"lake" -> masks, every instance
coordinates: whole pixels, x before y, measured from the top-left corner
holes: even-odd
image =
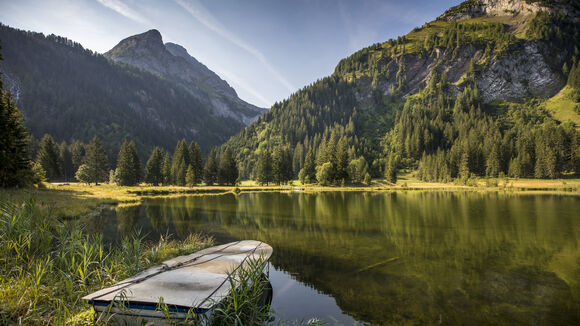
[[[177,238],[184,238],[190,233],[201,232],[213,235],[218,244],[241,239],[256,239],[269,243],[275,250],[271,259],[270,276],[274,291],[272,306],[276,320],[298,320],[318,317],[329,324],[460,325],[496,324],[511,325],[580,325],[580,196],[548,194],[520,194],[496,192],[410,192],[251,193],[147,199],[139,206],[119,207],[90,219],[88,228],[104,234],[105,240],[112,241],[139,228],[153,240],[168,232]]]

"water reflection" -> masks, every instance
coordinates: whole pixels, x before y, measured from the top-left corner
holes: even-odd
[[[207,232],[215,235],[219,242],[248,238],[266,241],[274,247],[273,265],[320,292],[332,296],[342,311],[360,321],[385,324],[580,324],[580,221],[578,217],[580,202],[577,196],[537,195],[520,195],[496,193],[417,192],[401,193],[351,193],[338,192],[315,194],[252,193],[239,195],[205,196],[147,200],[142,206],[117,208],[114,215],[94,225],[112,240],[138,227],[153,237],[168,232],[182,238],[191,232]],[[307,302],[316,307],[316,298],[303,298]]]

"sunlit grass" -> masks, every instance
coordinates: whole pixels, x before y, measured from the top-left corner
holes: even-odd
[[[576,124],[576,128],[580,128],[580,115],[573,108],[580,103],[574,101],[571,96],[574,91],[570,86],[566,86],[556,95],[545,102],[546,109],[551,113],[554,118],[562,122],[571,121]]]
[[[82,225],[75,223],[65,223],[57,219],[50,210],[42,207],[32,200],[25,202],[0,201],[0,324],[24,324],[37,325],[74,323],[91,325],[94,317],[88,304],[79,298],[89,293],[128,277],[139,271],[176,255],[187,254],[211,245],[213,240],[207,237],[193,235],[182,241],[172,241],[164,236],[155,244],[147,244],[138,232],[121,240],[118,245],[111,247],[105,246],[100,235],[90,235],[82,233]]]

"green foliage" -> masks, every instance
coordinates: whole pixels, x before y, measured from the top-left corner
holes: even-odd
[[[218,172],[218,182],[223,185],[234,185],[238,177],[238,170],[236,161],[232,151],[228,146],[220,157],[219,167]]]
[[[196,179],[197,181],[195,170],[191,164],[189,164],[187,170],[185,179],[187,187],[192,187],[196,185],[197,184]]]
[[[204,169],[204,176],[206,185],[210,186],[216,183],[217,183],[218,169],[216,155],[215,151],[211,151],[206,162]]]
[[[74,172],[76,171],[74,168],[73,159],[71,151],[66,143],[67,142],[62,142],[59,147],[60,153],[59,161],[61,168],[61,174],[65,182],[72,181],[74,177]]]
[[[189,146],[190,163],[193,168],[195,176],[195,184],[201,183],[203,172],[203,167],[202,152],[200,147],[198,143],[192,141]]]
[[[163,175],[164,155],[165,157],[164,151],[160,147],[156,146],[150,156],[146,164],[145,182],[155,185],[162,185],[164,180]]]
[[[286,183],[293,178],[293,174],[292,165],[292,161],[289,149],[285,146],[278,146],[275,150],[272,159],[272,173],[273,181],[278,185]]]
[[[180,186],[185,185],[185,179],[188,165],[191,165],[189,150],[185,139],[178,142],[174,152],[172,160],[171,173],[172,179],[174,184]]]
[[[84,163],[86,171],[82,173],[83,178],[82,182],[98,184],[100,182],[108,181],[109,172],[108,165],[108,158],[101,140],[96,135],[86,147],[86,153],[84,157]],[[80,180],[76,175],[75,177]]]
[[[330,162],[326,162],[321,165],[317,166],[316,178],[319,184],[326,186],[332,184],[334,180],[334,172],[335,174],[334,168]]]
[[[91,170],[89,166],[86,164],[82,164],[78,169],[75,175],[75,178],[80,182],[89,184],[93,182],[93,178],[91,174]],[[114,173],[113,176],[114,178]]]
[[[165,259],[181,254],[190,254],[211,243],[211,239],[192,235],[182,242],[168,241],[162,237],[159,242],[151,246],[145,243],[139,232],[124,238],[116,245],[105,244],[101,235],[89,235],[82,232],[84,226],[77,222],[65,223],[56,219],[49,209],[43,209],[32,200],[21,203],[9,203],[3,200],[0,203],[0,281],[0,324],[5,325],[21,324],[34,325],[64,325],[76,322],[88,325],[94,325],[95,319],[85,301],[80,299],[86,294],[111,285]]]
[[[256,177],[256,181],[261,185],[268,185],[273,180],[272,173],[272,156],[270,151],[267,147],[263,149],[260,154],[257,165]]]
[[[50,135],[45,134],[41,140],[40,144],[40,148],[38,152],[36,160],[43,168],[46,172],[46,176],[49,181],[53,181],[61,177],[61,170],[59,162],[59,151],[58,146]]]
[[[397,181],[397,163],[398,165],[396,154],[392,153],[388,156],[388,159],[385,168],[385,179],[389,182],[395,184]]]
[[[558,49],[558,56],[549,58],[555,65],[560,59],[558,68],[562,67],[563,62],[568,62],[571,58],[579,56],[578,49],[578,45],[580,42],[580,26],[571,19],[568,19],[563,11],[554,14],[544,11],[540,11],[528,25],[526,32],[526,38],[544,43],[551,48]]]
[[[117,167],[115,173],[115,184],[122,186],[134,186],[139,184],[142,178],[142,166],[137,151],[136,145],[134,141],[129,142],[125,141],[121,147],[118,157]]]
[[[368,164],[362,156],[349,162],[348,169],[348,176],[351,182],[356,184],[359,183],[367,183],[365,180],[368,174],[370,179],[370,175],[368,172]]]
[[[305,159],[304,166],[299,173],[299,179],[303,184],[307,184],[312,183],[316,181],[316,164],[314,156],[314,150],[311,148],[309,148]]]
[[[0,180],[0,187],[7,188],[5,187],[25,186],[33,183],[33,173],[28,151],[28,133],[26,129],[23,125],[23,120],[22,115],[13,102],[9,93],[5,92],[3,85],[2,79],[0,79]]]
[[[494,104],[482,107],[477,88],[468,87],[456,97],[452,97],[442,92],[442,88],[427,88],[418,94],[408,98],[393,130],[387,133],[384,142],[386,155],[390,157],[392,152],[400,156],[402,165],[408,168],[418,167],[420,179],[428,181],[450,181],[457,178],[460,183],[466,184],[475,176],[497,177],[501,174],[519,177],[555,178],[564,172],[578,173],[575,156],[578,131],[573,127],[554,124],[539,102],[533,101],[523,104]]]

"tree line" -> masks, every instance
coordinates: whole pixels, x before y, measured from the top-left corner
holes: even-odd
[[[51,135],[46,134],[40,141],[37,149],[35,162],[39,165],[43,175],[48,181],[71,181],[75,179],[81,182],[90,183],[108,182],[124,186],[134,186],[143,182],[154,185],[195,186],[203,182],[207,185],[219,184],[226,185],[234,185],[238,179],[238,171],[236,162],[231,150],[225,150],[219,157],[214,150],[209,155],[204,164],[202,157],[202,151],[198,143],[193,141],[188,144],[184,139],[177,142],[173,155],[159,147],[154,148],[144,166],[139,156],[135,141],[124,141],[118,153],[115,168],[110,170],[111,165],[102,141],[96,136],[87,144],[77,141],[69,145],[64,142],[58,146]]]

